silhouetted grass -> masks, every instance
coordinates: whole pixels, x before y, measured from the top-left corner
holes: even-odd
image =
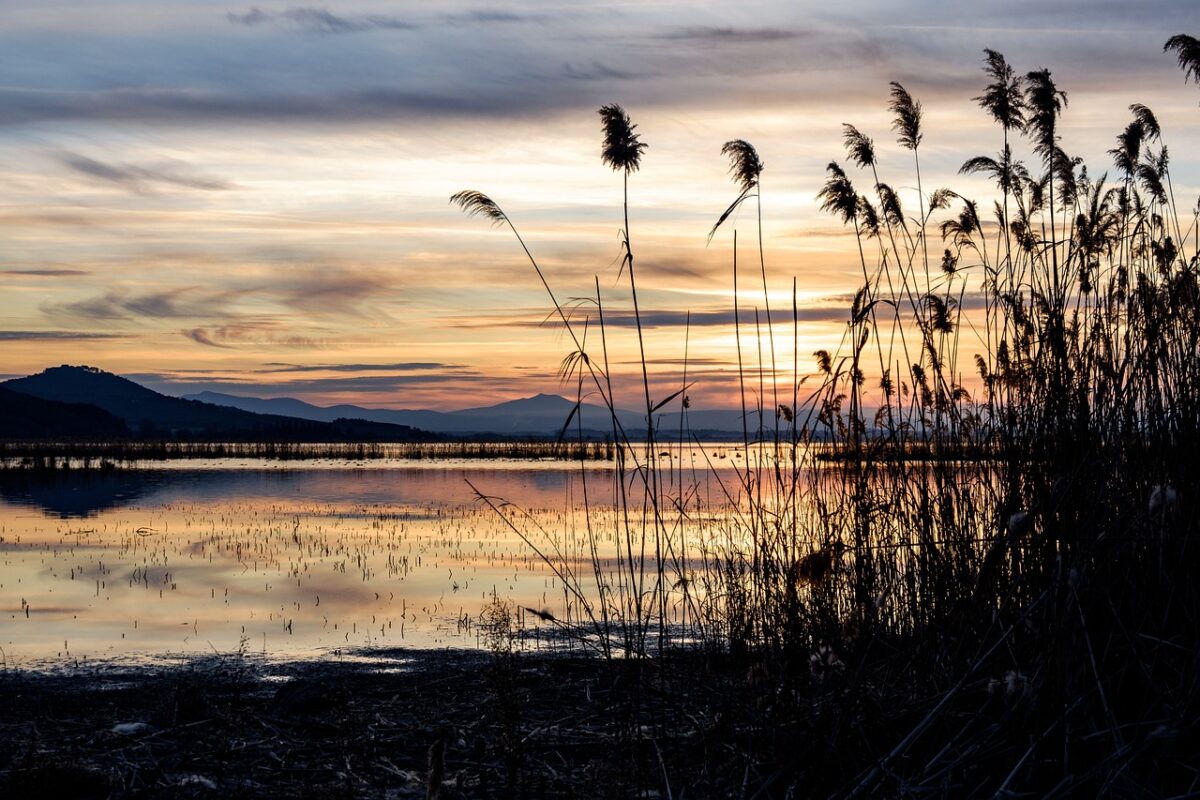
[[[819,201],[853,231],[862,279],[837,350],[817,352],[813,386],[776,368],[774,320],[748,334],[738,288],[736,234],[733,254],[740,378],[758,396],[758,437],[746,430],[745,469],[724,486],[729,513],[715,515],[691,493],[692,479],[655,459],[653,428],[645,445],[632,445],[613,411],[613,435],[620,443],[614,491],[624,510],[610,531],[588,531],[618,544],[616,561],[596,558],[591,576],[579,574],[532,538],[527,539],[563,582],[580,641],[602,654],[655,661],[673,649],[700,647],[734,677],[726,692],[748,791],[800,795],[1190,795],[1200,791],[1200,774],[1190,760],[1200,723],[1200,588],[1194,488],[1200,481],[1200,226],[1193,210],[1176,205],[1164,133],[1150,110],[1136,103],[1118,124],[1112,176],[1095,176],[1065,149],[1058,130],[1068,100],[1045,68],[1020,74],[989,49],[979,106],[999,125],[999,155],[969,157],[961,171],[991,176],[997,195],[990,209],[947,188],[927,192],[919,155],[924,137],[921,103],[897,82],[890,86],[897,145],[913,154],[912,171],[882,181],[874,142],[855,126],[844,127],[849,169],[833,161]],[[615,410],[602,301],[597,290],[593,316],[559,314],[576,348],[565,375]],[[735,139],[724,147],[741,193],[712,229],[716,232],[758,187],[763,167],[750,143]],[[654,402],[639,328],[646,415],[672,402],[687,410],[686,388]],[[1168,41],[1190,79],[1199,73],[1196,40],[1182,35]],[[637,313],[627,198],[622,246]],[[489,198],[457,202],[513,225]],[[777,436],[764,436],[764,398],[774,399]],[[606,138],[616,109],[627,132],[633,129],[620,107],[605,106]],[[759,247],[765,305],[768,274]],[[548,291],[549,279],[525,249]]]

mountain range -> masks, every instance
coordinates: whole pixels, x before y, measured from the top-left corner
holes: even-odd
[[[119,438],[250,441],[417,441],[461,437],[556,437],[569,421],[568,435],[581,429],[591,437],[612,436],[612,419],[607,407],[585,402],[575,412],[576,402],[548,393],[481,407],[447,411],[420,409],[376,409],[352,405],[318,406],[290,397],[264,399],[209,392],[171,398],[123,377],[93,367],[64,365],[0,384],[0,439],[104,439]],[[719,439],[742,431],[741,413],[721,410],[689,410],[687,434]],[[619,408],[615,414],[628,437],[635,440],[645,428],[645,413]],[[679,436],[680,412],[656,413],[655,423],[663,439]]]
[[[573,414],[576,403],[561,396],[542,394],[488,406],[449,411],[406,409],[377,409],[350,405],[318,406],[290,397],[262,399],[207,391],[184,396],[188,399],[260,413],[280,414],[317,421],[346,417],[405,425],[432,432],[454,435],[558,436],[569,419],[568,435],[581,429],[590,436],[612,436],[611,416],[606,406],[582,402],[577,413]],[[728,436],[741,431],[741,412],[689,410],[687,421],[690,432]],[[626,409],[617,409],[616,415],[627,436],[635,440],[644,431],[645,413]],[[679,438],[680,412],[664,412],[654,415],[657,428],[663,438]]]
[[[0,436],[11,439],[87,439],[120,438],[292,442],[332,442],[365,441],[402,442],[443,438],[411,427],[343,417],[321,422],[281,415],[254,413],[238,409],[164,395],[122,377],[92,367],[63,365],[26,377],[9,380],[0,385],[0,404],[17,423],[2,426]],[[18,420],[30,421],[27,428]]]

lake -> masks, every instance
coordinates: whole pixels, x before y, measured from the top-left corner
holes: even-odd
[[[258,459],[185,459],[141,462],[116,468],[44,472],[16,469],[0,471],[0,637],[4,665],[24,668],[102,662],[157,662],[242,649],[272,659],[346,657],[363,647],[473,647],[479,643],[478,616],[494,596],[572,622],[563,584],[532,549],[530,542],[578,567],[586,585],[592,561],[590,523],[600,561],[615,553],[618,505],[614,462],[483,458],[380,458],[365,460],[326,458],[287,462]],[[683,446],[657,453],[661,480],[689,484],[696,508],[720,509],[739,453],[719,445]],[[554,627],[521,610],[522,626],[551,634]],[[625,486],[635,511],[640,510],[636,480]],[[480,501],[472,487],[491,497],[499,511]]]

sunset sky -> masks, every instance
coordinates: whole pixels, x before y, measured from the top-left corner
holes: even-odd
[[[97,365],[174,395],[203,389],[385,407],[469,407],[547,391],[566,393],[555,373],[569,343],[547,318],[547,298],[513,237],[448,205],[457,189],[482,189],[509,212],[561,298],[592,294],[596,275],[614,321],[610,357],[620,378],[635,375],[627,281],[618,281],[621,180],[600,163],[599,105],[617,101],[629,112],[650,149],[630,185],[631,225],[651,365],[665,383],[677,382],[687,310],[693,317],[689,348],[695,398],[709,405],[732,405],[731,233],[737,227],[748,269],[742,303],[751,311],[760,303],[752,205],[707,244],[706,232],[736,194],[719,147],[733,137],[754,142],[766,165],[762,181],[767,265],[773,307],[790,308],[792,276],[797,276],[802,370],[811,369],[811,351],[836,345],[860,274],[852,240],[815,200],[828,160],[843,160],[840,123],[853,122],[876,140],[884,180],[916,197],[911,155],[895,146],[887,112],[888,80],[898,80],[924,104],[926,133],[921,153],[925,189],[946,185],[990,204],[991,187],[956,173],[966,157],[998,151],[1001,134],[970,99],[983,89],[982,48],[999,49],[1020,72],[1046,66],[1071,99],[1062,124],[1063,146],[1101,173],[1132,101],[1150,105],[1163,125],[1180,207],[1193,208],[1200,185],[1200,94],[1161,47],[1172,33],[1200,34],[1194,2],[753,2],[712,4],[657,2],[464,3],[338,2],[316,5],[190,0],[43,0],[3,3],[0,45],[0,371],[7,378],[63,363]]]

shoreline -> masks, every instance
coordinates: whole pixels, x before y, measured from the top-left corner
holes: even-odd
[[[12,797],[98,798],[167,797],[428,797],[527,796],[542,797],[662,795],[662,769],[654,764],[656,750],[684,770],[701,730],[672,713],[663,698],[639,695],[647,662],[611,662],[564,654],[404,649],[373,651],[373,663],[326,661],[267,664],[242,654],[193,659],[179,666],[0,673],[0,690],[8,699],[9,712],[0,723],[0,794]],[[682,773],[672,776],[700,788],[711,781]],[[702,791],[687,796],[720,796]],[[646,722],[656,730],[647,737]]]

